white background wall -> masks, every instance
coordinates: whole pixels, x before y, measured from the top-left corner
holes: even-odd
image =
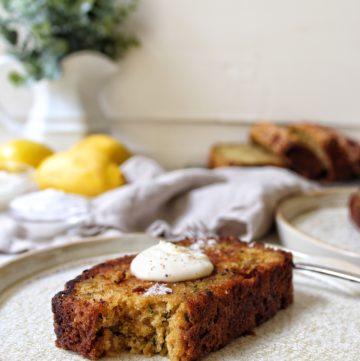
[[[122,74],[112,88],[113,92],[109,99],[114,114],[121,114],[126,117],[199,118],[232,119],[256,119],[260,118],[285,119],[309,118],[333,122],[345,122],[349,124],[358,124],[360,117],[360,2],[356,0],[251,0],[143,0],[138,13],[139,34],[143,42],[142,48],[132,53],[122,65]]]
[[[143,144],[150,135],[149,130],[155,131],[152,142],[165,142],[161,132],[182,133],[175,125],[187,120],[192,124],[212,122],[217,127],[234,122],[249,122],[264,118],[278,120],[310,119],[340,126],[360,127],[360,1],[353,0],[142,0],[130,27],[136,30],[142,42],[141,47],[132,51],[121,64],[119,76],[107,87],[105,94],[108,113],[117,122],[119,130],[133,143]],[[12,113],[24,118],[31,98],[24,90],[15,92],[6,82],[3,73],[0,77],[0,100],[5,102]],[[206,146],[215,140],[234,140],[234,126],[226,125],[228,131],[209,127],[201,129],[200,134],[208,134]],[[152,126],[145,131],[145,123],[162,123],[158,133]],[[170,129],[163,125],[171,121]],[[198,160],[205,158],[204,151]]]

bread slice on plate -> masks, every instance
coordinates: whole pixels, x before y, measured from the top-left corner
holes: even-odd
[[[209,158],[209,167],[212,168],[227,166],[271,166],[286,167],[287,163],[284,158],[266,150],[259,146],[251,144],[227,144],[223,143],[221,144],[217,144],[212,147]]]
[[[351,179],[353,176],[353,167],[344,148],[341,144],[339,134],[332,129],[315,124],[303,122],[305,123],[297,123],[290,126],[290,130],[298,136],[321,160],[327,172],[326,179],[330,181],[345,181]]]
[[[106,355],[116,355],[123,351],[147,355],[159,354],[168,356],[171,361],[183,361],[198,360],[209,353],[223,347],[235,338],[252,332],[254,328],[272,317],[280,310],[289,306],[293,300],[292,269],[292,258],[291,254],[266,248],[261,245],[250,246],[233,238],[221,238],[217,239],[185,240],[179,244],[205,252],[215,267],[211,275],[197,280],[169,283],[145,281],[137,278],[130,273],[130,264],[134,256],[126,256],[105,262],[85,271],[80,275],[66,284],[65,289],[53,297],[52,304],[57,346],[80,354],[94,360]]]
[[[326,172],[323,164],[319,158],[297,135],[293,133],[286,127],[267,122],[259,123],[253,126],[250,132],[250,137],[253,142],[263,147],[267,150],[285,158],[288,162],[291,168],[300,174],[308,178],[315,179],[319,178]]]

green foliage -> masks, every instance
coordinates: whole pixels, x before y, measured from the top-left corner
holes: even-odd
[[[127,50],[137,44],[137,39],[133,36],[125,33],[120,29],[127,18],[136,8],[137,0],[18,0],[0,0],[2,7],[0,22],[0,34],[8,44],[8,52],[21,62],[24,68],[24,73],[10,72],[9,79],[14,83],[18,85],[28,82],[38,81],[42,79],[58,79],[61,74],[61,60],[68,55],[75,52],[85,50],[98,51],[115,60],[121,58]]]

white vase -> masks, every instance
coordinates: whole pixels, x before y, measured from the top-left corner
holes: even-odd
[[[48,144],[57,150],[66,148],[73,144],[89,133],[98,132],[108,132],[109,128],[106,120],[106,116],[100,100],[101,90],[117,73],[118,65],[102,54],[93,52],[79,52],[65,58],[62,64],[63,73],[60,79],[52,81],[43,80],[31,86],[33,101],[25,126],[20,124],[0,109],[0,121],[17,136],[39,141]],[[0,58],[0,65],[13,60],[7,58]]]

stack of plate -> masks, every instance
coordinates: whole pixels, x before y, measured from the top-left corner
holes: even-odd
[[[343,259],[356,265],[360,265],[360,230],[352,224],[349,213],[348,204],[350,194],[354,191],[354,188],[330,188],[310,192],[290,197],[284,200],[279,206],[276,217],[277,225],[281,242],[287,248],[315,255],[337,258]]]

